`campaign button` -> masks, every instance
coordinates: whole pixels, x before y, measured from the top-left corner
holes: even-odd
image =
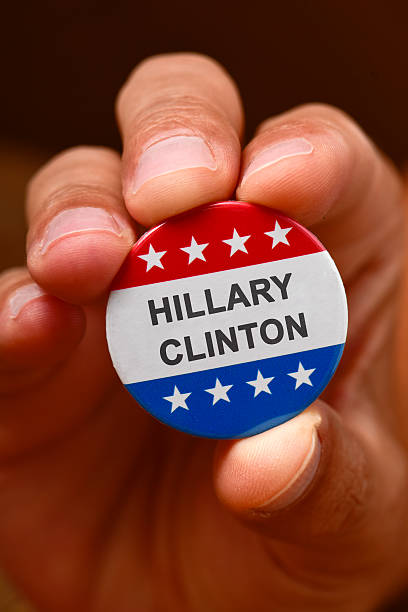
[[[114,366],[123,384],[140,405],[163,423],[193,435],[214,438],[239,438],[253,435],[280,424],[297,415],[314,401],[328,384],[340,360],[347,332],[347,306],[344,288],[336,266],[325,248],[314,235],[292,219],[277,211],[244,202],[224,202],[205,206],[169,219],[144,234],[134,246],[113,283],[108,303],[106,324],[108,344]]]

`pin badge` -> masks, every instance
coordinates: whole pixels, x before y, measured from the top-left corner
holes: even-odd
[[[225,202],[204,206],[165,221],[144,234],[134,246],[113,283],[107,309],[107,339],[114,366],[123,384],[142,407],[162,422],[175,428],[197,436],[226,439],[251,436],[293,418],[313,402],[328,384],[340,360],[347,332],[347,304],[344,288],[336,266],[325,248],[313,234],[285,215],[265,207],[242,202]]]

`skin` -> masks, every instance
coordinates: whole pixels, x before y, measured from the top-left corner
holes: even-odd
[[[264,122],[246,148],[241,152],[243,116],[238,90],[224,70],[211,59],[191,53],[151,57],[136,68],[118,95],[117,115],[124,146],[123,159],[107,148],[78,147],[56,156],[33,177],[27,191],[27,268],[7,271],[0,280],[0,556],[3,567],[39,611],[148,611],[371,611],[405,585],[408,559],[407,496],[407,399],[408,327],[402,315],[408,309],[408,260],[404,254],[404,191],[401,177],[351,119],[335,108],[315,104],[300,107]],[[232,197],[278,208],[312,229],[332,254],[345,282],[350,312],[349,336],[342,363],[323,397],[296,418],[272,430],[244,440],[214,442],[184,435],[160,425],[135,404],[118,381],[107,352],[104,319],[108,287],[141,229],[194,206]],[[217,169],[195,166],[151,178],[134,193],[132,182],[143,149],[172,135],[198,135],[210,146]],[[313,152],[285,158],[249,175],[245,171],[260,152],[290,138],[306,138]],[[88,225],[82,208],[98,207],[116,218],[115,231]],[[44,245],[59,213],[70,210],[61,234],[46,249]]]

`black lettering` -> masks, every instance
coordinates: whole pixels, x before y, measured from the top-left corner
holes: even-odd
[[[246,307],[250,307],[251,304],[238,284],[236,283],[231,285],[230,293],[227,310],[233,310],[236,304],[243,303]]]
[[[174,305],[177,319],[178,321],[183,320],[183,314],[182,312],[180,299],[179,295],[174,295],[173,298]]]
[[[280,290],[281,292],[282,299],[288,299],[287,289],[288,283],[292,275],[292,273],[286,273],[284,278],[283,281],[279,281],[281,280],[276,276],[270,276],[271,280],[275,283]]]
[[[230,338],[219,329],[215,330],[215,336],[217,344],[219,354],[224,356],[225,352],[224,345],[225,345],[233,352],[238,352],[238,344],[236,334],[234,327],[229,327]]]
[[[260,279],[256,279],[249,282],[252,297],[253,305],[259,305],[259,296],[261,295],[268,302],[275,302],[274,298],[267,292],[270,288],[270,283],[267,279],[264,278]],[[261,287],[257,287],[257,285],[261,285]]]
[[[301,337],[308,337],[308,334],[305,319],[304,313],[299,313],[298,315],[299,319],[299,323],[295,321],[291,315],[284,316],[285,318],[288,334],[289,340],[293,340],[294,336],[293,329],[295,329]]]
[[[205,337],[207,346],[208,354],[209,357],[213,357],[215,356],[215,352],[212,338],[211,334],[212,333],[208,331],[206,332],[205,333]]]
[[[160,349],[160,355],[163,362],[168,365],[176,365],[181,362],[183,357],[181,353],[177,353],[175,357],[171,359],[167,353],[167,349],[169,346],[180,347],[181,345],[179,341],[175,339],[168,339],[161,344]]]
[[[193,318],[206,315],[204,310],[194,311],[192,307],[191,301],[190,294],[184,292],[183,296],[186,308],[187,317],[189,318]]]
[[[254,347],[254,342],[252,330],[253,329],[257,327],[257,323],[255,321],[254,323],[250,323],[239,325],[238,328],[239,331],[245,331],[247,340],[247,344],[249,349],[253,349]]]
[[[207,356],[203,353],[194,354],[191,342],[191,340],[190,336],[187,336],[183,338],[185,343],[186,349],[187,357],[189,361],[194,361],[198,360],[203,359]]]
[[[207,304],[208,312],[210,314],[214,314],[220,312],[226,311],[226,306],[222,306],[214,307],[211,291],[210,289],[205,289],[204,292]]]
[[[155,300],[148,300],[148,305],[151,317],[152,325],[158,325],[158,320],[157,315],[162,313],[165,314],[166,320],[168,322],[172,322],[172,316],[168,297],[163,297],[162,299],[163,303],[163,307],[156,307],[154,301]]]
[[[261,324],[260,329],[260,334],[263,341],[268,344],[276,344],[280,342],[283,338],[284,334],[284,330],[282,324],[276,319],[267,319]],[[272,338],[267,334],[267,327],[272,326],[270,325],[274,325],[277,331],[276,336]]]

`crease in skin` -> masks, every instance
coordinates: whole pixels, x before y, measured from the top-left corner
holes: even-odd
[[[162,142],[171,138],[181,137],[190,138],[200,138],[204,141],[205,139],[201,132],[193,128],[187,128],[179,121],[174,120],[175,127],[171,129],[167,127],[159,137],[156,132],[145,140],[143,145],[140,150],[140,155],[145,151],[149,149],[154,145]],[[215,155],[209,142],[205,141],[209,149],[211,150],[215,159]]]

